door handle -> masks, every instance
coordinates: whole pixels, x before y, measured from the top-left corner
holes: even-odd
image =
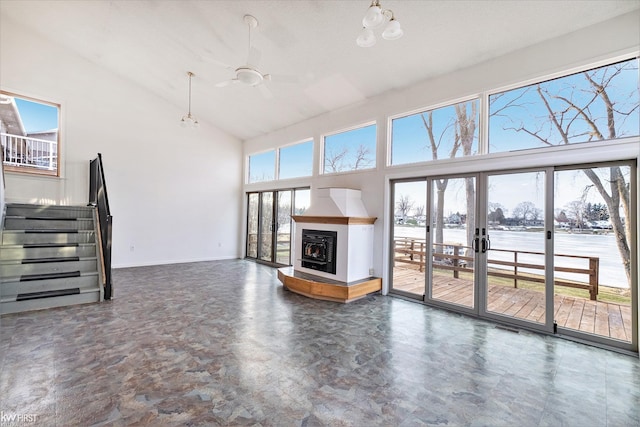
[[[481,248],[482,253],[485,253],[487,249],[487,243],[485,239],[486,238],[482,238],[482,243],[481,241],[482,250]]]
[[[479,239],[477,236],[472,242],[472,248],[476,254],[477,253],[479,252]]]

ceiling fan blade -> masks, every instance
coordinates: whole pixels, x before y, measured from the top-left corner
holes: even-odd
[[[249,51],[248,57],[247,60],[247,65],[251,66],[256,69],[259,65],[261,60],[261,51],[254,47],[251,47]]]
[[[257,86],[262,96],[266,99],[271,99],[274,97],[273,94],[269,88],[263,83]]]
[[[231,80],[226,80],[215,84],[215,87],[225,87],[236,83],[240,81],[237,79],[229,79]]]

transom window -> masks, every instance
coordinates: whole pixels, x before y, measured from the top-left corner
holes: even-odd
[[[489,100],[489,152],[501,152],[612,139],[640,135],[639,90],[638,59],[633,59],[617,63],[511,90],[490,95]]]
[[[467,101],[398,118],[392,120],[391,165],[398,165],[423,162],[441,159],[472,155],[478,154],[478,125],[479,118],[478,99]]]
[[[249,155],[249,183],[304,177],[312,176],[313,160],[313,140],[306,140],[306,141],[260,153]]]
[[[324,136],[324,154],[323,173],[327,174],[376,168],[376,124],[371,124],[362,127],[330,135]]]

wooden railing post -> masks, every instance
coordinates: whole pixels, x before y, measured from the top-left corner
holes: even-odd
[[[413,239],[411,239],[410,250],[410,260],[413,261],[414,259],[414,250],[415,240]]]
[[[419,260],[420,262],[419,267],[419,271],[422,272],[424,271],[425,261],[424,263],[425,242],[420,242],[420,253]]]
[[[589,284],[590,300],[597,300],[599,276],[599,258],[595,257],[591,257],[589,260]]]
[[[459,274],[458,270],[459,262],[458,255],[459,257],[459,246],[454,244],[453,249],[453,257],[454,255],[453,262],[453,266],[454,268],[453,273],[453,277],[455,278],[459,278]]]
[[[514,288],[518,288],[517,278],[518,270],[518,252],[516,251],[514,251]]]

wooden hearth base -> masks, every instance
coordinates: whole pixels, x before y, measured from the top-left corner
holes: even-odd
[[[347,303],[363,297],[370,293],[376,292],[381,290],[381,278],[372,277],[354,282],[348,283],[331,280],[297,271],[290,267],[278,268],[278,278],[283,284],[283,286],[293,292],[312,298],[337,302]]]

